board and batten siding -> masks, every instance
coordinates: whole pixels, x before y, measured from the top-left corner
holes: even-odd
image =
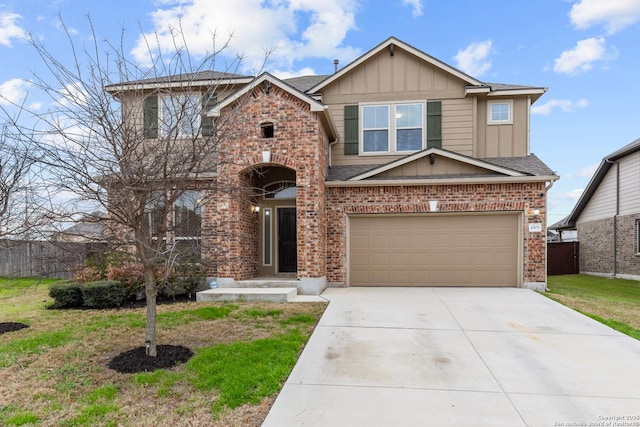
[[[477,149],[475,157],[481,158],[504,157],[518,157],[528,155],[528,117],[529,111],[528,100],[524,98],[483,98],[478,101],[477,115],[478,119],[478,132]],[[513,100],[513,117],[512,124],[488,124],[487,114],[488,102],[498,102],[502,100]]]

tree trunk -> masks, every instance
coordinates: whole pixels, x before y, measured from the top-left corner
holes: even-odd
[[[146,305],[147,310],[146,311],[146,333],[145,338],[146,352],[147,356],[153,357],[157,357],[156,336],[156,306],[157,288],[155,274],[153,267],[145,265],[144,270],[145,285]]]

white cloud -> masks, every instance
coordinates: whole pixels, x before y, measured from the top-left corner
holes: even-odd
[[[402,4],[408,6],[412,7],[412,13],[413,17],[417,17],[422,15],[423,14],[422,7],[423,9],[422,0],[402,0]]]
[[[472,76],[479,77],[488,71],[492,65],[489,56],[492,52],[492,40],[486,40],[481,42],[473,43],[463,50],[459,50],[454,58],[459,69]]]
[[[20,104],[26,97],[28,93],[28,89],[31,84],[27,81],[22,79],[15,78],[0,84],[0,105],[5,105]]]
[[[579,41],[573,49],[563,51],[559,58],[555,59],[554,72],[572,75],[588,71],[593,67],[594,62],[606,59],[606,50],[605,45],[606,41],[604,37],[592,38]]]
[[[268,60],[272,68],[284,70],[292,68],[295,62],[308,56],[335,58],[342,60],[351,60],[360,53],[357,49],[341,46],[347,32],[355,27],[356,0],[282,0],[265,2],[261,0],[218,0],[214,2],[207,0],[161,0],[160,7],[151,14],[154,29],[140,36],[132,52],[135,60],[144,65],[150,65],[150,53],[147,47],[147,40],[152,46],[152,56],[157,55],[156,40],[162,53],[174,52],[176,47],[182,49],[187,46],[192,56],[201,57],[211,53],[232,35],[225,57],[243,56],[245,60],[240,72],[258,72],[265,57],[265,49],[275,49]],[[225,68],[219,65],[215,68],[221,71]],[[214,35],[218,46],[214,46]]]
[[[601,25],[611,34],[619,31],[639,21],[640,21],[640,2],[637,0],[581,0],[573,5],[569,14],[571,21],[576,28],[583,29],[589,28],[595,25]]]
[[[539,115],[547,115],[551,113],[555,108],[559,108],[563,112],[572,112],[579,108],[583,108],[588,105],[588,101],[585,99],[580,99],[576,101],[560,99],[551,99],[543,104],[531,106],[531,113]]]
[[[0,15],[0,44],[11,48],[13,39],[23,39],[27,37],[27,34],[24,29],[23,29],[16,24],[16,20],[17,21],[22,18],[21,15],[13,13],[4,13]]]

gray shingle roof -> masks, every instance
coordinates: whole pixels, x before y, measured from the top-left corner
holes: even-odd
[[[532,176],[550,176],[556,174],[535,155],[532,154],[528,156],[515,157],[485,158],[481,160],[494,165],[506,168]],[[327,181],[344,181],[361,174],[376,169],[384,164],[371,164],[369,165],[354,165],[332,166],[329,170],[327,177]],[[464,176],[442,175],[444,176],[429,176],[428,178],[436,179],[441,178],[460,178]],[[475,177],[480,177],[484,175],[471,175]],[[412,177],[402,177],[405,179],[411,179]],[[423,177],[414,177],[412,178],[425,178]],[[378,179],[376,176],[371,178]],[[496,176],[494,175],[486,175],[487,176]]]
[[[193,82],[226,79],[238,79],[251,78],[254,76],[207,70],[199,71],[199,72],[165,76],[157,76],[149,78],[123,82],[109,85],[105,88],[108,89],[113,86],[148,84],[179,82]]]
[[[310,75],[306,76],[301,76],[292,78],[284,79],[282,80],[296,89],[304,93],[310,89],[315,86],[323,80],[329,76],[326,75]]]

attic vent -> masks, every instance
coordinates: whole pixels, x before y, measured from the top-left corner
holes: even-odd
[[[266,122],[260,125],[260,132],[261,138],[273,138],[274,136],[274,124],[271,122]]]

